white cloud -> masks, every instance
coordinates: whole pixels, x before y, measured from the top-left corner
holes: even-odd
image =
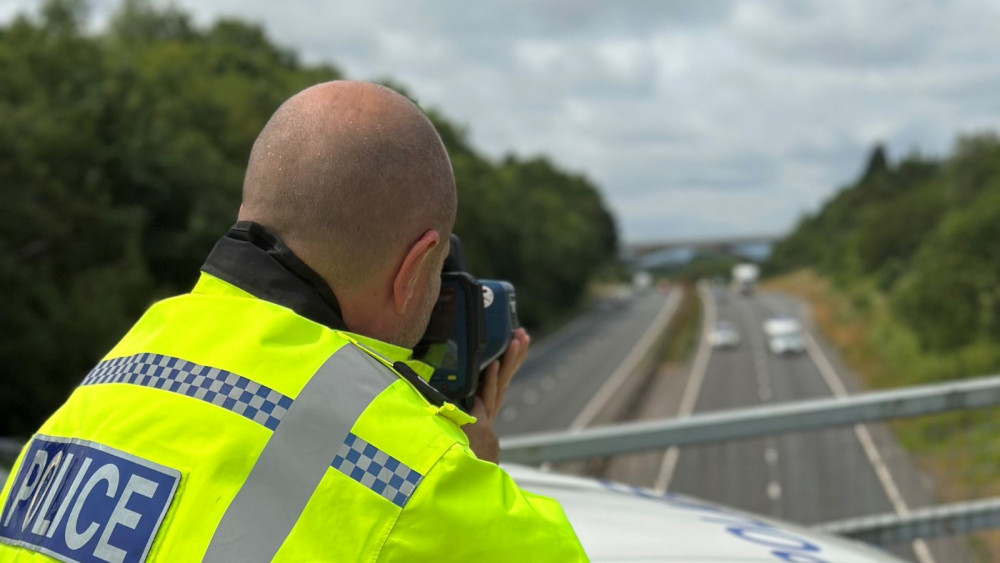
[[[699,2],[564,0],[471,3],[454,0],[331,2],[316,0],[176,0],[203,25],[221,14],[259,22],[276,41],[301,53],[306,60],[331,62],[356,78],[394,77],[422,101],[470,128],[473,142],[491,155],[544,153],[599,182],[619,221],[626,240],[782,231],[858,173],[873,142],[884,141],[896,157],[918,147],[926,154],[943,154],[959,133],[999,127],[1000,53],[995,31],[1000,23],[1000,3],[983,0],[846,0],[835,2],[788,0],[710,0]],[[39,3],[26,0],[0,0],[0,21],[8,21],[16,10]],[[96,21],[105,20],[114,0],[92,2]]]

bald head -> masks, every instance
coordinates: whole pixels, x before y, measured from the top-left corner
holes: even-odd
[[[284,240],[296,253],[327,280],[337,295],[374,283],[384,283],[384,277],[399,265],[404,250],[430,228],[445,237],[450,233],[457,207],[454,180],[448,156],[432,124],[412,102],[390,89],[372,83],[339,81],[315,85],[288,99],[269,120],[253,146],[245,179],[240,219],[259,222]]]

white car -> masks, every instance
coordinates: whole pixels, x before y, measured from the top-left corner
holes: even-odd
[[[740,342],[740,336],[734,324],[728,321],[718,321],[708,335],[708,342],[714,348],[732,348],[737,346]]]
[[[767,339],[769,349],[774,355],[793,355],[805,352],[806,347],[801,325],[797,319],[786,317],[774,317],[768,319],[764,322],[763,329]]]
[[[771,337],[785,334],[796,333],[800,333],[802,329],[798,320],[790,317],[773,317],[767,319],[763,324],[763,329],[766,336]]]
[[[768,343],[769,348],[772,353],[778,355],[797,355],[805,352],[806,348],[805,341],[801,333],[796,332],[794,333],[778,334],[769,338]]]
[[[753,515],[677,494],[656,492],[648,489],[544,472],[528,467],[504,464],[505,468],[523,489],[556,499],[561,505],[590,559],[595,562],[653,561],[674,562],[738,562],[818,561],[862,563],[901,561],[892,555],[863,544],[791,524]]]

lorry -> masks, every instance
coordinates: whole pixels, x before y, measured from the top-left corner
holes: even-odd
[[[637,294],[646,293],[652,288],[654,280],[652,274],[647,271],[637,271],[632,278],[632,284],[634,289]]]
[[[759,278],[760,270],[758,265],[751,263],[739,263],[732,268],[732,283],[734,292],[744,295],[749,295],[753,292],[757,279]]]

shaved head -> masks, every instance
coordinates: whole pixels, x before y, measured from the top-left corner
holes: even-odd
[[[240,219],[259,223],[284,240],[295,253],[327,280],[337,297],[371,284],[387,284],[385,277],[398,267],[406,249],[428,230],[435,230],[446,240],[454,222],[456,207],[455,181],[447,153],[433,125],[414,103],[384,86],[364,82],[338,81],[315,85],[291,97],[272,116],[254,143],[244,183]]]

